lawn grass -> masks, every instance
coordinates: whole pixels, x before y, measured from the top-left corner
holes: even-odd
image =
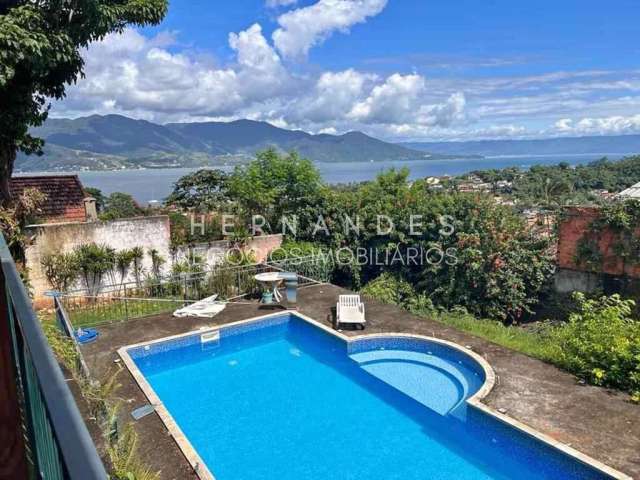
[[[74,328],[78,328],[93,327],[101,325],[126,321],[132,319],[172,312],[184,305],[183,300],[165,300],[159,299],[155,300],[117,299],[110,299],[101,299],[95,303],[88,303],[72,305],[68,305],[66,309],[70,320]]]
[[[551,337],[549,328],[526,329],[518,326],[506,326],[500,322],[486,319],[479,319],[469,314],[453,312],[434,313],[421,315],[444,324],[487,340],[502,346],[551,363],[558,363],[558,347]]]

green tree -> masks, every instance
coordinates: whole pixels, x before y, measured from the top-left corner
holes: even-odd
[[[229,194],[237,202],[243,213],[250,215],[261,215],[265,217],[273,230],[279,228],[280,218],[284,215],[297,215],[300,225],[309,225],[314,217],[321,212],[325,188],[319,172],[310,160],[301,158],[294,152],[282,156],[273,148],[257,154],[256,160],[245,166],[237,166],[229,181]]]
[[[122,287],[127,276],[128,275],[134,260],[136,253],[131,249],[127,249],[119,251],[115,254],[115,270],[119,277],[120,289]]]
[[[96,200],[96,208],[98,213],[101,213],[104,209],[106,201],[106,197],[105,196],[100,189],[92,187],[84,187],[85,193]]]
[[[122,218],[129,218],[143,215],[144,212],[131,195],[119,192],[115,192],[108,196],[105,201],[104,210],[99,217],[104,220],[112,220]]]
[[[151,274],[154,281],[161,281],[163,267],[167,260],[161,255],[157,249],[152,248],[147,251],[151,261]]]
[[[94,41],[102,39],[111,32],[120,32],[128,25],[143,25],[160,23],[167,10],[167,0],[82,0],[74,1],[42,0],[35,2],[28,0],[11,0],[0,4],[0,112],[0,204],[6,203],[10,199],[9,183],[17,152],[42,154],[43,141],[29,134],[29,127],[41,125],[47,118],[49,99],[60,99],[64,97],[66,87],[83,75],[84,62],[80,51]]]
[[[172,192],[165,202],[168,205],[174,205],[182,209],[194,209],[198,211],[207,212],[219,209],[228,202],[227,190],[228,188],[228,175],[224,172],[220,170],[211,170],[203,169],[180,178],[175,184]]]
[[[144,273],[144,268],[143,264],[144,258],[144,250],[141,246],[136,246],[131,249],[132,263],[133,272],[135,279],[137,288],[140,288],[142,283],[142,277]]]

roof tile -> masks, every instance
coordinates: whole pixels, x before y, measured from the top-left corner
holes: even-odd
[[[84,205],[85,192],[77,175],[57,175],[55,176],[22,176],[12,177],[10,181],[10,188],[12,196],[16,197],[22,194],[26,189],[35,188],[45,194],[47,198],[41,208],[40,218],[47,223],[62,222],[86,222],[86,215]]]

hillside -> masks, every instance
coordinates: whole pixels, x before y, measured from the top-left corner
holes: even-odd
[[[589,154],[627,154],[640,153],[640,135],[618,135],[611,136],[566,137],[530,140],[491,140],[456,142],[439,142],[405,143],[399,144],[411,149],[438,154],[454,154],[496,156],[525,155]]]
[[[19,156],[16,167],[22,171],[45,170],[70,170],[85,169],[100,170],[126,168],[196,167],[208,165],[232,164],[246,161],[258,151],[273,146],[282,151],[296,150],[303,156],[318,162],[369,162],[411,160],[430,157],[423,152],[376,139],[359,132],[350,132],[343,135],[312,134],[279,128],[265,122],[242,120],[231,122],[177,123],[162,125],[142,120],[137,120],[118,115],[94,116],[75,119],[50,119],[41,127],[33,129],[33,134],[46,140],[45,155],[41,157]]]

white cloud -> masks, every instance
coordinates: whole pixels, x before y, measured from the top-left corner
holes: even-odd
[[[267,0],[265,5],[269,8],[275,8],[293,5],[297,3],[297,0]]]
[[[349,69],[341,72],[326,72],[321,74],[311,95],[300,99],[295,107],[291,109],[290,116],[295,116],[298,121],[323,122],[328,122],[345,118],[355,104],[366,94],[368,87],[376,81],[376,76]]]
[[[419,123],[426,125],[430,125],[442,127],[446,127],[450,126],[456,122],[465,120],[465,112],[466,100],[465,96],[462,92],[458,92],[451,95],[445,102],[440,104],[423,106],[420,110],[420,114],[418,118]]]
[[[553,72],[538,76],[459,78],[444,76],[426,77],[418,73],[394,72],[383,75],[349,68],[339,71],[324,71],[316,67],[285,62],[277,44],[266,38],[260,25],[255,23],[245,30],[227,36],[232,55],[224,64],[201,52],[190,50],[179,43],[176,32],[162,32],[150,39],[134,30],[125,30],[122,35],[109,35],[103,41],[94,43],[84,54],[86,77],[68,89],[68,98],[55,104],[52,116],[72,117],[96,113],[118,113],[157,122],[250,119],[263,120],[284,128],[301,129],[311,132],[338,133],[355,130],[389,140],[500,138],[529,138],[553,135],[579,135],[633,133],[640,131],[640,71]],[[386,2],[321,0],[309,7],[292,10],[292,14],[321,6],[349,4],[350,11],[358,10],[359,15],[337,15],[330,23],[320,14],[315,28],[298,39],[303,53],[334,31],[343,30],[367,17],[362,11],[381,10]],[[295,30],[285,30],[281,23],[280,29],[294,39]]]
[[[623,134],[640,133],[640,114],[629,116],[614,116],[599,118],[584,118],[577,120],[566,118],[558,120],[554,125],[555,130],[559,133],[563,134],[580,135],[608,135]]]
[[[127,30],[121,35],[108,35],[103,42],[93,43],[84,56],[86,63],[86,79],[69,89],[68,98],[63,104],[64,109],[73,112],[79,110],[92,111],[107,103],[111,110],[127,114],[141,110],[151,113],[152,118],[169,120],[194,116],[220,116],[231,115],[251,102],[264,100],[271,96],[278,95],[286,88],[291,78],[281,64],[278,56],[268,43],[262,34],[260,26],[256,24],[242,32],[230,35],[229,42],[237,57],[237,65],[223,68],[218,67],[209,59],[183,53],[173,53],[166,49],[158,47],[158,37],[149,40],[135,30]],[[168,46],[166,37],[162,37],[162,44]]]
[[[256,23],[246,30],[239,33],[229,33],[229,44],[232,49],[236,51],[238,63],[241,65],[257,71],[262,71],[266,73],[270,73],[282,70],[279,57],[267,42],[262,33],[262,29],[260,25]]]
[[[294,58],[306,55],[311,47],[323,42],[336,31],[347,32],[353,25],[365,22],[368,17],[378,15],[386,6],[388,0],[320,0],[313,5],[290,11],[278,17],[279,28],[273,33],[273,40],[276,48],[285,57]]]
[[[413,124],[387,126],[384,130],[377,131],[377,135],[385,135],[389,138],[397,140],[408,141],[422,141],[426,139],[437,141],[461,141],[473,139],[493,139],[516,138],[529,138],[533,136],[538,136],[538,132],[533,132],[529,131],[523,126],[510,124],[492,125],[484,127],[471,127],[464,125],[465,128],[455,128],[435,126],[429,126]]]
[[[405,122],[413,116],[418,108],[421,96],[425,90],[425,79],[417,74],[403,75],[396,73],[387,78],[384,83],[373,88],[370,95],[363,101],[356,104],[349,115],[352,119],[369,123],[392,123]]]
[[[464,120],[465,96],[459,93],[450,94],[448,99],[440,102],[427,99],[426,79],[416,74],[405,75],[398,73],[382,78],[375,74],[349,69],[341,71],[325,71],[313,76],[293,73],[282,64],[280,57],[264,36],[260,24],[255,24],[243,31],[229,34],[229,45],[234,53],[233,61],[227,66],[218,65],[213,59],[175,48],[177,41],[174,35],[164,33],[149,39],[134,30],[127,30],[121,35],[109,35],[104,41],[93,44],[84,56],[86,60],[86,78],[69,89],[67,99],[55,106],[54,116],[77,116],[95,113],[117,113],[153,121],[228,120],[243,118],[268,121],[280,127],[320,132],[341,132],[359,130],[396,135],[403,129],[419,125],[423,128],[441,127]]]

